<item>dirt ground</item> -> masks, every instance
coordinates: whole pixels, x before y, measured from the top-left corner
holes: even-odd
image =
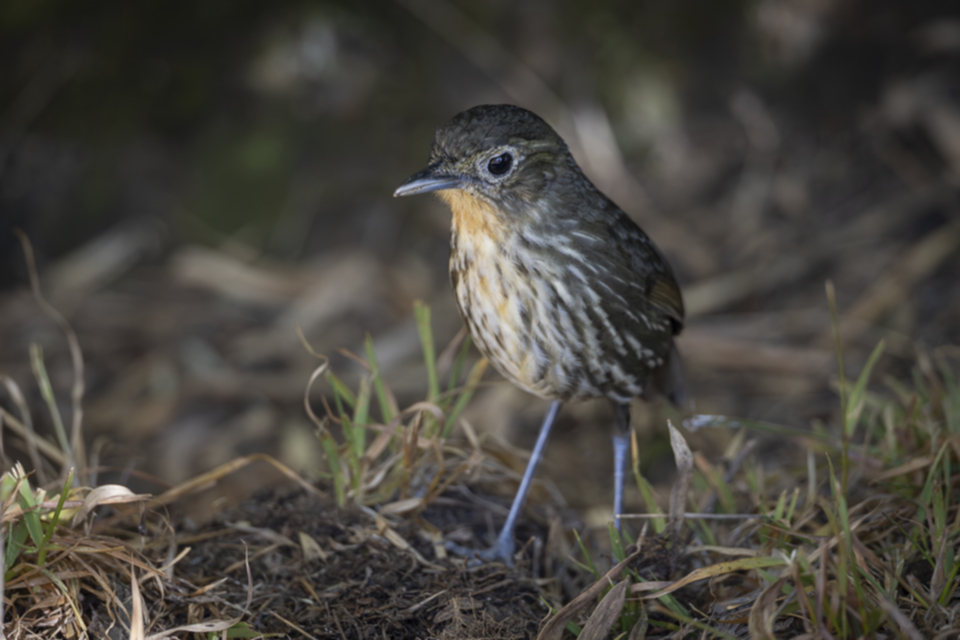
[[[218,515],[216,521],[189,534],[182,543],[193,545],[189,568],[180,576],[199,585],[215,576],[229,579],[215,594],[220,602],[244,603],[248,587],[244,560],[249,554],[254,593],[248,622],[259,631],[323,638],[532,638],[548,611],[540,597],[544,591],[526,571],[509,571],[501,565],[481,565],[473,568],[437,560],[431,544],[421,538],[419,525],[409,521],[398,522],[396,532],[417,551],[404,550],[377,533],[371,517],[357,511],[340,511],[332,503],[301,492],[260,493],[237,507]],[[452,507],[434,507],[421,517],[436,521],[437,514],[463,528],[480,514],[461,505],[454,516]],[[317,541],[325,557],[305,560],[297,536],[306,534]],[[173,627],[176,620],[164,619],[162,624]]]
[[[260,491],[237,506],[220,511],[211,522],[199,527],[187,521],[176,522],[176,551],[190,550],[177,566],[176,579],[157,589],[158,582],[145,582],[144,593],[148,606],[148,633],[208,619],[228,619],[243,614],[243,620],[258,633],[283,637],[341,638],[535,638],[546,617],[579,594],[594,581],[583,564],[583,554],[571,548],[572,538],[560,532],[570,530],[555,511],[544,527],[522,520],[516,538],[525,544],[515,567],[477,562],[443,553],[437,540],[455,540],[468,547],[483,548],[490,540],[491,526],[500,527],[506,506],[504,499],[475,494],[460,486],[435,500],[416,518],[383,517],[369,509],[340,509],[322,493],[287,488]],[[666,539],[653,536],[644,541],[644,549],[629,565],[648,580],[663,580],[690,565],[670,552]],[[596,568],[606,572],[614,562],[589,534],[584,541]],[[680,592],[692,607],[709,608],[714,596],[702,586]],[[89,632],[97,636],[117,614],[103,609]],[[625,618],[623,623],[628,631],[637,620]],[[539,517],[552,510],[534,509]],[[127,592],[128,587],[118,583],[117,590]]]

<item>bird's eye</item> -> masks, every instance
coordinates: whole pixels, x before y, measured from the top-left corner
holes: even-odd
[[[507,173],[511,169],[513,162],[513,156],[509,153],[504,153],[489,160],[487,165],[487,169],[492,175],[501,176]]]

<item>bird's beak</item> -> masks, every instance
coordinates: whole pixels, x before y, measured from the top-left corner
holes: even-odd
[[[457,188],[461,187],[463,183],[462,178],[445,173],[438,165],[434,164],[413,175],[401,184],[395,191],[393,195],[397,197]]]

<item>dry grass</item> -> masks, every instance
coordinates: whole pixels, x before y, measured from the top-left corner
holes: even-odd
[[[179,500],[213,485],[254,463],[266,462],[308,493],[322,498],[325,494],[269,455],[256,454],[239,458],[154,496],[138,495],[119,485],[84,486],[75,469],[88,470],[81,452],[82,432],[78,425],[71,440],[59,430],[58,446],[34,433],[32,414],[16,381],[6,377],[6,387],[19,412],[19,417],[0,407],[0,423],[25,441],[36,470],[34,481],[45,478],[52,490],[34,485],[20,463],[8,464],[0,482],[4,531],[4,635],[9,638],[59,637],[96,638],[119,632],[131,638],[156,640],[188,634],[221,634],[225,637],[252,637],[258,635],[243,621],[254,593],[270,592],[272,584],[253,584],[248,562],[279,547],[294,546],[306,563],[329,556],[311,536],[301,531],[297,543],[275,531],[245,529],[271,543],[217,575],[202,575],[198,583],[183,579],[177,565],[188,557],[191,544],[224,536],[225,531],[202,536],[176,535],[163,509]],[[354,531],[353,540],[385,539],[398,551],[413,556],[425,568],[440,572],[443,568],[425,559],[394,527],[399,517],[419,513],[455,481],[486,466],[475,439],[470,453],[445,442],[484,371],[485,363],[474,364],[463,387],[459,383],[470,342],[462,337],[437,357],[433,346],[429,310],[420,306],[418,312],[430,382],[430,398],[400,411],[389,388],[380,379],[371,343],[368,362],[350,355],[369,369],[355,394],[322,363],[309,380],[304,400],[307,412],[315,421],[330,464],[326,476],[341,508],[351,505],[361,508],[370,522]],[[217,592],[228,576],[247,567],[246,605],[223,599]],[[34,371],[55,424],[60,424],[58,409],[39,349],[35,349]],[[315,380],[321,376],[330,384],[332,400],[322,399],[328,415],[318,419],[308,398]],[[34,294],[44,310],[63,320],[44,300],[34,276]],[[75,417],[82,415],[82,386],[74,386]],[[291,633],[300,631],[297,622],[271,612]],[[84,374],[79,346],[73,351],[78,377]],[[379,422],[370,415],[374,395],[383,420]],[[446,555],[438,537],[432,550],[442,560]],[[66,321],[60,323],[73,346],[77,341]],[[343,438],[339,443],[327,427],[336,423]],[[481,624],[500,629],[498,622],[484,618]],[[448,375],[450,382],[441,390],[440,377]],[[367,504],[379,505],[377,512],[363,506]],[[451,623],[464,624],[462,615]]]
[[[173,555],[175,541],[168,523],[156,511],[146,511],[157,504],[147,495],[138,495],[121,485],[83,486],[88,472],[82,438],[83,360],[78,341],[68,322],[46,301],[41,293],[29,241],[20,234],[30,273],[33,293],[42,310],[60,326],[69,342],[75,380],[71,391],[72,429],[67,437],[40,349],[35,344],[31,349],[33,370],[56,431],[59,448],[36,434],[32,427],[32,414],[16,381],[5,376],[6,389],[19,410],[19,418],[0,407],[0,424],[25,440],[34,465],[34,472],[41,481],[52,473],[61,480],[52,482],[53,491],[32,485],[20,462],[11,465],[4,455],[5,472],[0,480],[0,497],[3,507],[3,634],[10,638],[56,637],[73,638],[104,637],[119,625],[131,639],[151,638],[157,640],[182,632],[217,632],[236,627],[241,619],[206,621],[146,635],[146,612],[156,608],[146,607],[141,593],[182,592],[186,585],[174,579],[173,568],[183,555]],[[111,512],[108,517],[95,518],[102,506]]]
[[[716,502],[724,520],[696,513],[670,515],[687,519],[691,532],[680,536],[665,534],[677,546],[675,553],[688,572],[674,579],[650,582],[623,562],[597,582],[595,589],[623,577],[628,589],[610,590],[593,615],[608,618],[605,606],[614,593],[625,614],[615,623],[632,638],[646,637],[644,629],[661,628],[657,637],[694,637],[702,631],[709,637],[749,638],[951,638],[960,633],[957,554],[960,518],[956,496],[960,455],[960,391],[948,351],[920,361],[912,388],[887,380],[887,394],[868,392],[869,365],[857,380],[843,385],[845,421],[840,439],[812,434],[806,439],[807,469],[772,471],[752,459],[731,478],[728,471],[699,457],[691,473],[694,490],[686,501],[695,505]],[[741,438],[727,454],[732,460],[750,442]],[[635,566],[649,540],[642,540],[630,558]],[[542,638],[560,638],[558,630],[550,626]],[[675,445],[678,457],[690,456],[689,451]],[[583,607],[586,603],[574,601],[568,607]]]
[[[869,385],[872,368],[883,352],[880,344],[858,377],[839,384],[842,424],[809,433],[716,417],[697,416],[688,427],[723,426],[739,428],[722,464],[692,453],[678,430],[670,428],[679,474],[666,516],[651,519],[657,533],[633,546],[612,535],[618,564],[603,574],[595,569],[584,546],[584,568],[594,571],[598,581],[543,624],[540,638],[559,638],[569,629],[583,638],[626,637],[809,638],[948,638],[960,633],[957,553],[960,517],[957,496],[960,459],[960,394],[955,371],[956,351],[942,350],[920,359],[911,385],[887,379],[881,393]],[[264,459],[309,491],[318,492],[292,471],[263,455],[238,459],[152,499],[116,485],[85,487],[73,468],[81,460],[65,436],[57,447],[31,432],[30,413],[14,380],[5,381],[19,408],[20,418],[0,409],[4,425],[28,441],[38,473],[47,473],[52,491],[35,485],[17,462],[2,478],[5,599],[4,627],[7,637],[98,637],[117,627],[132,638],[159,638],[185,633],[251,632],[243,621],[252,593],[270,586],[249,584],[247,605],[211,599],[220,579],[201,587],[177,577],[177,564],[187,556],[159,509],[252,463]],[[442,570],[395,530],[399,519],[418,515],[452,484],[498,472],[466,424],[471,447],[465,451],[446,439],[480,379],[483,363],[464,373],[467,345],[456,341],[437,357],[427,308],[417,311],[428,379],[429,398],[401,411],[379,372],[371,341],[367,341],[367,359],[352,356],[368,370],[354,392],[330,371],[326,360],[311,377],[304,400],[328,457],[327,481],[341,507],[372,505],[370,534],[385,539],[427,569]],[[767,429],[792,438],[806,450],[806,467],[771,469],[755,456],[755,435]],[[323,418],[315,416],[309,398],[311,385],[322,376],[331,386]],[[307,558],[326,554],[313,538],[301,535],[299,542],[269,534],[300,548]],[[186,623],[146,633],[158,619],[169,621],[178,607]],[[34,367],[41,389],[50,389],[39,353]],[[446,558],[439,536],[433,533],[436,563]],[[650,568],[657,563],[671,568],[660,576]],[[279,617],[295,633],[298,622]]]

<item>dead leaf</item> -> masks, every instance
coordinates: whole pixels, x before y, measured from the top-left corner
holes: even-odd
[[[610,630],[618,619],[622,610],[628,586],[628,580],[624,579],[615,585],[604,597],[588,620],[579,636],[579,640],[601,640],[607,637]]]

